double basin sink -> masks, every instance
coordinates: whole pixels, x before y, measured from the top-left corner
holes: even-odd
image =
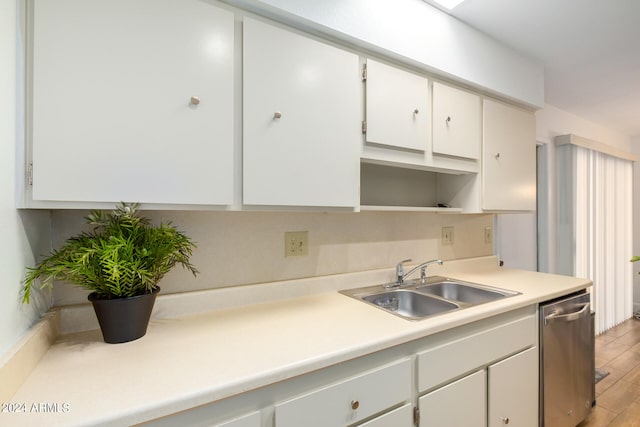
[[[399,286],[395,284],[381,285],[341,291],[341,293],[406,319],[413,320],[419,320],[436,315],[514,296],[519,294],[519,292],[445,278],[438,276],[432,276],[423,281],[419,280],[408,281]]]

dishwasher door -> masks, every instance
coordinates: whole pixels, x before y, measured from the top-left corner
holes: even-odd
[[[540,305],[540,398],[541,425],[548,427],[574,427],[587,417],[592,407],[592,395],[594,380],[593,356],[594,348],[594,338],[591,323],[590,297],[588,292]]]

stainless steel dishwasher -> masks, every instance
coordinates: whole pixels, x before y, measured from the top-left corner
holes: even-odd
[[[588,416],[594,402],[594,335],[589,293],[582,292],[540,304],[540,425],[547,427],[574,427]]]

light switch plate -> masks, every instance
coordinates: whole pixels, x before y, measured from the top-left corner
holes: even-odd
[[[486,226],[484,229],[484,242],[485,244],[489,244],[493,243],[493,231],[491,226]]]
[[[454,243],[454,227],[443,227],[442,230],[442,244],[445,245],[450,245]]]

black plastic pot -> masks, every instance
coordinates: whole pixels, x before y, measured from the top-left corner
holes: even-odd
[[[157,287],[152,293],[132,297],[113,299],[102,299],[94,292],[87,297],[92,304],[102,331],[103,338],[106,343],[122,343],[132,341],[140,338],[146,334],[147,328],[156,297],[161,288]]]

